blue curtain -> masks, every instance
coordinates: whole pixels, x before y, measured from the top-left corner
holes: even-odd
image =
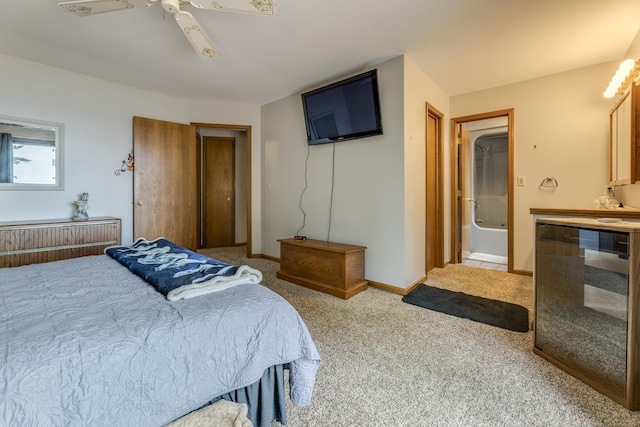
[[[13,158],[12,141],[11,134],[7,133],[0,133],[0,183],[9,183],[13,182]]]

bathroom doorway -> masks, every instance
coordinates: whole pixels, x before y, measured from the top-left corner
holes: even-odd
[[[512,229],[513,207],[513,109],[452,119],[452,135],[454,139],[452,146],[452,189],[456,193],[452,195],[452,263],[459,263],[513,272],[513,234]]]

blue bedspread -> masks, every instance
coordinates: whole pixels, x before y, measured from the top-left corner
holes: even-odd
[[[173,301],[181,299],[186,299],[222,290],[239,284],[260,283],[262,279],[261,272],[248,266],[234,266],[196,253],[167,240],[162,237],[149,241],[139,237],[132,245],[124,246],[113,246],[105,249],[105,253],[109,255],[133,272],[154,286],[157,291],[165,295],[167,299]]]

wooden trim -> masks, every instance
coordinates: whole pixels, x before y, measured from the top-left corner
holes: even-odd
[[[509,181],[508,190],[508,258],[508,271],[513,273],[514,249],[514,198],[515,200],[514,183],[515,179],[514,174],[514,156],[515,152],[514,129],[514,109],[510,109],[507,115],[508,119],[508,177]]]
[[[514,243],[514,149],[515,144],[514,137],[514,118],[515,112],[513,108],[454,118],[451,119],[451,204],[451,263],[457,263],[457,258],[455,253],[455,249],[458,239],[458,218],[460,214],[458,207],[458,153],[457,148],[458,128],[461,123],[501,117],[507,117],[508,129],[508,225],[508,272],[513,273]]]
[[[378,282],[372,281],[368,281],[369,287],[370,287],[378,289],[392,293],[400,295],[405,295],[405,289],[393,286]]]
[[[515,269],[510,273],[515,274],[525,276],[533,277],[533,271],[525,270],[515,270]]]
[[[60,219],[34,220],[4,221],[0,223],[0,227],[7,229],[23,229],[32,228],[55,227],[61,227],[73,224],[74,225],[79,225],[94,224],[102,222],[106,223],[110,223],[115,220],[119,221],[119,218],[109,217],[90,217],[86,220]]]
[[[246,178],[247,190],[247,240],[246,244],[247,250],[247,257],[252,258],[259,257],[259,255],[254,255],[252,245],[252,149],[252,127],[249,125],[219,124],[192,122],[190,123],[197,128],[202,128],[245,132],[246,136],[247,166]]]
[[[631,133],[632,137],[631,146],[631,179],[633,184],[640,179],[640,86],[637,82],[632,84],[632,113]]]
[[[203,183],[202,175],[203,151],[203,137],[198,133],[196,127],[196,157],[197,195],[196,210],[197,208],[197,216],[196,220],[197,226],[197,238],[198,248],[202,248],[204,240],[203,221],[202,215]]]
[[[113,238],[115,239],[110,240],[93,242],[89,243],[82,243],[63,245],[52,246],[37,248],[25,249],[11,250],[0,252],[0,256],[14,255],[34,253],[41,252],[56,251],[68,249],[87,248],[97,246],[108,246],[117,245],[118,243],[117,239]]]
[[[609,154],[608,162],[609,170],[608,175],[609,179],[608,181],[610,185],[615,185],[615,178],[613,174],[614,172],[612,167],[614,162],[613,155],[614,142],[613,139],[613,127],[614,129],[613,116],[615,111],[620,105],[624,100],[627,96],[621,96],[616,102],[614,106],[611,110],[609,114],[609,143],[608,156]]]
[[[200,123],[202,122],[191,122],[190,125],[200,128],[216,129],[223,130],[246,131],[252,127],[249,125],[227,124]]]
[[[459,132],[459,124],[452,119],[450,123],[450,210],[450,263],[454,264],[458,263],[457,255],[458,235],[457,219],[459,214],[458,203],[458,190],[459,186],[458,179],[458,147],[460,135]]]
[[[269,255],[263,254],[257,254],[253,257],[260,258],[261,258],[265,259],[279,263],[281,262],[281,259],[278,257],[274,257]]]
[[[633,209],[629,208],[619,209],[590,209],[568,208],[530,208],[530,214],[535,215],[553,215],[604,218],[619,218],[640,219],[640,209]]]
[[[373,281],[369,281],[369,286],[378,289],[392,293],[404,296],[410,292],[418,286],[423,283],[427,280],[427,275],[423,276],[412,284],[405,288],[401,288],[394,286],[378,282]]]
[[[627,335],[628,333],[627,354],[626,401],[624,406],[628,409],[632,410],[636,410],[640,409],[640,361],[638,354],[640,351],[640,329],[638,319],[640,307],[640,264],[637,257],[640,256],[640,235],[638,232],[630,233],[630,243],[629,258],[630,262],[628,282],[628,320]]]

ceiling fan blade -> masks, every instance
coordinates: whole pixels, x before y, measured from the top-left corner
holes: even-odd
[[[258,14],[269,15],[273,15],[275,11],[275,4],[273,0],[185,0],[193,6],[198,8],[236,12]]]
[[[221,55],[220,54],[202,28],[193,16],[189,12],[179,11],[175,15],[176,21],[183,31],[200,57],[204,59],[210,59]]]
[[[102,13],[147,6],[151,4],[154,0],[76,0],[78,1],[59,2],[57,4],[66,10],[79,16],[88,16]]]

